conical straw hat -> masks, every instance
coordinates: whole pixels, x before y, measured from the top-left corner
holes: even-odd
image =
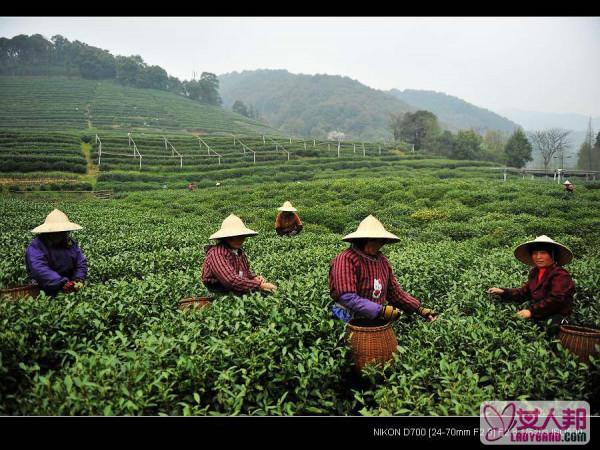
[[[567,185],[571,185],[572,183],[568,180],[567,180],[562,184]]]
[[[242,236],[253,236],[259,234],[251,229],[246,228],[242,220],[237,216],[231,213],[222,223],[221,228],[215,233],[211,235],[209,239],[217,239],[229,237]]]
[[[555,262],[561,266],[569,263],[573,257],[572,251],[565,246],[553,240],[544,234],[535,238],[535,240],[527,242],[518,246],[514,251],[515,257],[520,261],[528,265],[533,266],[535,265],[529,251],[529,246],[535,244],[545,244],[554,246],[556,250],[555,253]]]
[[[345,241],[350,241],[356,239],[366,238],[377,239],[386,239],[393,242],[399,241],[400,238],[386,230],[381,222],[371,215],[370,215],[360,223],[356,231],[347,235],[342,239]]]
[[[283,205],[283,206],[278,208],[279,211],[295,212],[298,210],[292,206],[291,202],[287,201],[285,201]]]
[[[60,232],[80,230],[84,228],[79,225],[71,222],[70,223],[69,217],[61,211],[55,208],[46,218],[44,223],[30,231],[35,234],[45,233]]]

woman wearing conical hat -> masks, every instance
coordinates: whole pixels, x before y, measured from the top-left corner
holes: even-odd
[[[46,218],[44,223],[31,231],[38,235],[27,248],[25,256],[28,274],[40,287],[47,295],[54,296],[61,292],[69,293],[79,290],[82,286],[87,274],[87,261],[77,242],[70,238],[69,232],[82,229],[80,225],[70,222],[69,218],[58,209],[54,209]]]
[[[548,334],[553,335],[558,332],[562,321],[571,315],[575,288],[574,282],[569,273],[562,266],[568,264],[573,258],[572,252],[565,246],[553,240],[546,235],[542,235],[533,240],[520,245],[515,249],[514,254],[518,260],[528,265],[533,266],[524,285],[519,288],[503,288],[493,287],[488,289],[488,293],[498,296],[503,300],[530,301],[530,306],[517,312],[518,317],[535,320],[542,325],[548,325]]]
[[[205,247],[206,255],[202,270],[202,281],[209,291],[216,293],[225,293],[230,292],[240,295],[257,290],[268,292],[275,292],[277,288],[274,284],[266,282],[264,278],[256,275],[251,271],[249,261],[245,253],[241,247],[248,236],[254,236],[258,233],[246,227],[241,219],[232,213],[223,221],[220,229],[208,238],[217,240],[217,244]]]
[[[292,236],[300,233],[303,229],[303,225],[297,213],[297,209],[292,206],[291,202],[287,201],[277,210],[282,211],[277,216],[275,223],[276,232],[280,236]]]
[[[566,192],[574,193],[574,187],[572,183],[568,180],[566,180],[563,184]]]
[[[354,317],[365,317],[371,319],[397,320],[403,311],[417,313],[431,322],[436,319],[437,313],[430,309],[423,308],[418,300],[403,290],[394,275],[389,261],[379,250],[385,244],[399,241],[398,237],[388,232],[376,218],[370,215],[360,223],[356,231],[344,237],[343,240],[351,243],[351,247],[343,251],[332,260],[329,275],[330,295],[336,302],[333,308],[334,316],[347,322]]]

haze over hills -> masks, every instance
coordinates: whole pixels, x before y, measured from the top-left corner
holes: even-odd
[[[393,88],[389,93],[416,108],[423,109],[433,112],[438,118],[440,122],[446,124],[451,131],[457,131],[461,129],[472,129],[482,134],[489,130],[495,130],[512,133],[518,124],[489,110],[471,104],[457,97],[434,91],[406,89],[402,91]]]
[[[388,126],[390,113],[406,112],[416,110],[404,102],[380,90],[373,89],[347,77],[327,75],[300,75],[292,74],[286,70],[258,70],[229,73],[219,76],[220,86],[220,93],[226,108],[230,108],[236,99],[256,108],[260,115],[267,120],[269,124],[287,133],[323,137],[332,131],[342,131],[349,137],[367,140],[393,139]]]
[[[225,107],[230,107],[236,99],[255,107],[270,124],[287,132],[314,135],[323,135],[336,129],[356,138],[369,139],[391,139],[391,133],[388,127],[389,114],[426,109],[437,115],[441,126],[452,131],[463,129],[474,129],[482,134],[489,130],[511,131],[518,125],[488,110],[472,105],[458,98],[437,92],[409,90],[402,91],[394,90],[387,92],[374,89],[347,77],[328,75],[311,75],[293,74],[285,70],[259,70],[228,73],[219,76],[221,94]]]

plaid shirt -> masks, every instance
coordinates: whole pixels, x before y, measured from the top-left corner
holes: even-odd
[[[370,256],[355,248],[351,247],[343,251],[331,261],[329,276],[330,296],[339,303],[340,296],[346,293],[356,293],[361,297],[381,305],[386,301],[408,312],[416,312],[420,306],[420,302],[402,289],[394,275],[388,259],[380,252],[375,258]]]
[[[530,271],[527,282],[520,288],[504,288],[504,293],[500,296],[504,300],[530,300],[531,302],[529,309],[532,313],[533,318],[540,319],[556,314],[560,314],[564,316],[568,316],[572,313],[573,297],[575,289],[575,285],[568,271],[561,267],[554,265],[545,269],[539,284],[538,279],[539,268],[535,267]]]
[[[275,227],[278,235],[288,234],[293,231],[301,232],[303,225],[298,215],[293,211],[293,216],[289,218],[282,213],[284,212],[280,212],[277,216],[275,223]]]
[[[206,252],[207,255],[204,262],[202,270],[202,280],[207,289],[219,292],[232,291],[237,294],[249,293],[250,291],[259,289],[261,282],[253,279],[256,276],[250,269],[248,258],[242,249],[234,250],[222,244],[207,247]]]

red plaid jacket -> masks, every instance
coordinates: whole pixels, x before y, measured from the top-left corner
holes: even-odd
[[[575,290],[574,282],[568,271],[561,267],[554,265],[546,269],[539,284],[537,280],[539,269],[535,266],[529,273],[527,282],[520,288],[504,288],[504,293],[500,296],[504,300],[531,300],[531,305],[529,308],[534,318],[541,319],[556,314],[560,314],[564,316],[568,316],[572,313],[573,297]]]
[[[212,246],[208,246],[206,250],[207,254],[202,269],[202,281],[208,290],[220,292],[232,291],[237,294],[249,293],[250,291],[259,289],[261,282],[253,279],[256,276],[250,269],[248,258],[242,249],[234,250],[222,244]]]
[[[361,297],[382,305],[386,301],[408,312],[414,312],[419,308],[420,302],[402,289],[393,273],[391,266],[387,258],[381,252],[375,257],[370,256],[352,247],[343,251],[331,261],[329,277],[330,295],[337,302],[340,296],[346,293],[356,293]]]

